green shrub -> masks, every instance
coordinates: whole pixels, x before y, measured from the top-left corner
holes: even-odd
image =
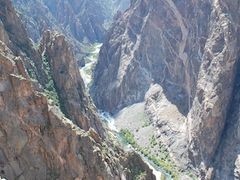
[[[172,160],[170,158],[168,151],[161,145],[159,145],[160,150],[160,154],[163,156],[160,158],[156,156],[151,154],[150,148],[145,147],[145,148],[139,146],[136,142],[133,134],[127,129],[121,129],[120,134],[120,135],[126,143],[130,144],[134,149],[142,154],[155,164],[155,165],[160,167],[174,179],[178,179],[179,175],[179,170]],[[156,139],[153,135],[150,140],[150,144],[155,146],[157,143]]]
[[[47,97],[49,99],[53,101],[53,104],[60,107],[60,103],[57,91],[56,90],[50,69],[49,61],[47,57],[48,56],[43,55],[42,58],[43,63],[45,72],[46,73],[48,78],[48,82],[45,86],[44,90],[45,94]]]
[[[137,145],[136,140],[135,142],[134,135],[127,129],[121,129],[120,134],[121,136],[126,142],[127,143],[131,145],[135,148]]]

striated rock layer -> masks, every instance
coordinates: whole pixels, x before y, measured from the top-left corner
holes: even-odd
[[[19,18],[16,14],[11,2],[12,1],[0,0],[0,25],[1,31],[1,35],[0,39],[8,45],[14,53],[15,54],[19,56],[24,57],[24,63],[26,66],[27,70],[31,75],[31,76],[35,78],[44,86],[47,82],[47,76],[45,72],[42,67],[44,67],[43,66],[40,55],[35,51],[24,27]]]
[[[168,99],[176,105],[182,113],[186,114],[191,106],[192,100],[195,93],[195,85],[204,47],[208,34],[208,23],[210,18],[211,8],[211,4],[207,1],[188,1],[182,0],[174,3],[172,0],[163,1],[163,0],[140,0],[133,1],[131,6],[117,21],[111,30],[100,52],[99,59],[94,75],[94,81],[91,92],[93,98],[97,106],[101,109],[112,112],[115,112],[128,105],[138,102],[143,101],[145,94],[149,88],[151,83],[157,83],[161,85]]]
[[[129,5],[129,0],[80,0],[82,1],[74,0],[50,0],[12,0],[15,6],[19,12],[22,19],[30,36],[35,42],[40,39],[42,33],[47,29],[55,30],[59,31],[63,33],[77,45],[83,41],[87,42],[101,42],[104,38],[107,30],[114,16],[119,10],[124,11]]]
[[[93,107],[85,93],[85,89],[80,76],[72,51],[62,35],[56,35],[57,38],[53,37],[50,38],[49,32],[46,34],[39,51],[35,50],[20,20],[16,14],[11,2],[10,1],[2,0],[0,10],[1,14],[0,18],[2,22],[1,29],[0,40],[6,43],[16,56],[22,57],[26,69],[31,78],[36,79],[40,84],[36,83],[42,91],[47,88],[51,81],[55,81],[51,88],[53,89],[57,89],[57,95],[62,106],[62,111],[76,124],[81,128],[87,130],[92,127],[103,136],[104,131],[101,125]],[[44,58],[49,57],[49,62]],[[66,68],[66,70],[60,69],[61,67]],[[47,46],[47,42],[50,46]]]
[[[204,1],[138,0],[132,2],[131,6],[115,23],[101,49],[98,63],[94,73],[94,81],[91,91],[94,101],[100,109],[114,113],[126,106],[145,100],[145,111],[159,132],[159,140],[167,147],[176,163],[184,169],[194,166],[198,172],[198,176],[203,179],[239,179],[240,175],[238,137],[239,125],[238,108],[239,104],[238,91],[239,72],[240,46],[239,34],[240,30],[240,2],[233,0],[226,1],[222,0]]]
[[[76,61],[70,48],[63,35],[56,33],[51,33],[50,31],[46,31],[43,35],[39,50],[42,55],[49,64],[50,68],[51,75],[53,79],[60,101],[61,108],[65,115],[69,118],[76,124],[83,129],[88,130],[91,126],[99,133],[103,136],[103,129],[101,124],[99,118],[96,113],[96,110],[91,103],[90,100],[85,91],[85,87],[78,68]]]
[[[9,179],[87,179],[91,180],[134,179],[141,174],[144,174],[143,179],[156,180],[151,171],[138,154],[125,152],[114,142],[114,138],[106,134],[103,135],[104,131],[91,102],[84,92],[85,90],[74,59],[66,41],[62,35],[46,32],[41,45],[40,51],[42,56],[33,48],[31,43],[9,0],[0,0],[0,16],[1,20],[0,27],[0,176]],[[57,89],[57,97],[69,119],[46,97],[46,89],[49,85],[53,89]],[[42,77],[37,68],[37,64],[31,65],[36,68],[32,68],[27,66],[33,62],[34,54],[39,58],[39,68],[44,72],[46,77]],[[37,74],[37,79],[30,78],[31,72]],[[46,81],[45,87],[41,79]],[[50,83],[54,80],[54,86]]]
[[[205,46],[202,59],[202,63],[198,77],[196,94],[191,111],[188,116],[189,126],[189,132],[190,146],[192,153],[192,157],[197,165],[201,162],[207,165],[212,160],[221,139],[221,135],[224,128],[226,119],[228,120],[227,114],[231,100],[233,95],[232,91],[234,87],[234,83],[236,75],[236,69],[240,55],[239,53],[240,43],[238,38],[240,21],[240,3],[235,1],[229,1],[227,2],[220,0],[213,2],[213,9],[211,17],[209,37]]]
[[[0,41],[0,129],[0,159],[1,163],[0,170],[1,177],[9,179],[90,179],[131,179],[135,177],[132,169],[137,167],[138,172],[146,172],[146,179],[155,179],[148,168],[142,161],[138,155],[134,154],[125,155],[123,151],[115,146],[115,151],[108,146],[95,131],[91,129],[87,132],[80,129],[76,126],[68,119],[55,107],[49,106],[46,97],[35,89],[32,82],[24,71],[23,64],[20,58],[14,56],[8,48]]]

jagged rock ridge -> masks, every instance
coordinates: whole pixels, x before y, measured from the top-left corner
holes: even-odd
[[[93,129],[87,132],[80,129],[68,119],[55,107],[49,106],[47,98],[35,90],[31,81],[24,70],[23,65],[20,58],[14,56],[8,48],[1,42],[0,47],[0,73],[1,77],[0,86],[0,118],[0,157],[1,163],[0,172],[1,176],[10,179],[20,178],[25,179],[113,179],[130,178],[135,174],[125,171],[123,166],[131,168],[135,162],[139,163],[140,170],[147,169],[146,165],[135,155],[130,155],[129,160],[119,148],[118,154],[110,149]],[[149,178],[154,178],[148,169]]]
[[[41,1],[37,0],[13,0],[14,4],[19,11],[20,15],[23,20],[28,32],[30,36],[35,42],[40,39],[42,32],[48,29],[58,30],[68,36],[72,40],[79,44],[84,41],[95,42],[99,42],[103,41],[106,31],[114,16],[118,10],[123,11],[127,8],[129,4],[129,0],[113,0],[109,1],[105,0],[88,0],[76,1],[62,0],[58,1],[54,0],[50,1],[46,0]]]
[[[132,2],[131,6],[115,23],[101,49],[98,63],[94,73],[94,81],[91,91],[92,96],[97,106],[101,109],[114,113],[127,106],[137,102],[143,101],[147,91],[145,110],[158,130],[160,138],[172,154],[172,158],[183,168],[195,166],[199,172],[198,176],[204,179],[239,179],[239,167],[238,124],[238,84],[237,72],[240,56],[239,47],[240,3],[233,0],[227,2],[222,0],[206,1],[186,1],[138,0]],[[166,119],[164,108],[171,114]]]
[[[81,78],[78,71],[71,67],[76,64],[71,55],[72,54],[63,36],[58,34],[50,35],[52,34],[46,31],[48,39],[43,39],[41,48],[45,51],[40,51],[43,56],[47,56],[51,68],[43,69],[47,66],[45,61],[41,56],[33,47],[26,33],[9,0],[0,0],[0,15],[1,19],[0,28],[0,163],[0,176],[9,179],[116,179],[133,179],[140,173],[145,172],[145,179],[155,179],[152,172],[137,154],[127,154],[116,145],[109,141],[107,136],[103,136],[90,127],[92,127],[99,131],[95,124],[99,121],[98,117],[94,115],[94,109],[91,109],[91,103],[84,93],[84,87],[81,82]],[[67,89],[82,102],[75,102],[73,108],[79,108],[79,114],[74,114],[68,109],[69,117],[73,119],[67,119],[60,109],[52,104],[45,95],[44,86],[44,80],[48,83],[50,79],[56,81],[54,87],[62,88],[58,95],[60,102],[65,101],[65,105],[75,98],[71,96],[64,97]],[[68,70],[73,70],[73,72],[66,71],[64,75],[73,77],[67,81],[57,81],[57,74],[61,77],[57,68],[60,65],[66,65],[64,59],[58,56],[54,57],[52,53],[59,53],[58,48],[64,51],[58,55],[65,55],[69,61],[71,66]],[[83,122],[76,122],[75,116],[82,116],[81,120],[87,118],[89,122],[88,131],[84,131]],[[32,64],[34,55],[37,55],[39,62]],[[46,77],[43,78],[36,67],[42,69]],[[37,79],[30,78],[30,72],[37,74]],[[85,103],[84,106],[76,103]],[[72,85],[69,90],[68,84]],[[47,42],[51,45],[43,44]],[[73,112],[78,110],[72,109]]]
[[[124,107],[133,103],[143,101],[146,93],[152,83],[156,83],[161,84],[169,100],[178,106],[181,112],[186,114],[191,106],[192,100],[194,96],[197,76],[206,39],[208,30],[207,29],[211,11],[211,4],[207,1],[179,1],[177,4],[172,1],[145,1],[139,0],[134,2],[128,10],[117,21],[111,30],[100,52],[98,63],[95,70],[94,81],[91,92],[96,105],[101,109],[112,112],[117,111]]]
[[[90,102],[90,100],[85,91],[84,83],[80,75],[79,69],[73,55],[71,49],[66,41],[64,36],[60,34],[56,33],[51,33],[50,31],[46,31],[43,35],[39,50],[41,55],[46,58],[47,63],[49,63],[51,75],[52,75],[55,87],[61,101],[61,109],[66,115],[70,119],[83,129],[88,130],[91,126],[99,132],[97,133],[103,134],[103,129],[100,122],[99,123],[99,118],[96,113],[96,110]]]

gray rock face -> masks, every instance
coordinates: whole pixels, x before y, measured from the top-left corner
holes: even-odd
[[[39,40],[42,32],[48,29],[56,30],[61,32],[68,36],[69,38],[77,43],[85,41],[94,42],[99,42],[103,41],[106,31],[114,16],[118,10],[124,11],[129,5],[129,0],[80,0],[82,1],[74,0],[42,0],[44,1],[36,0],[13,0],[15,7],[18,9],[30,36],[35,41]]]
[[[190,147],[192,154],[191,153],[192,158],[198,166],[200,162],[207,166],[214,156],[221,138],[221,135],[224,128],[228,110],[229,110],[229,104],[232,98],[232,92],[236,75],[236,67],[240,56],[239,51],[240,43],[238,38],[240,19],[240,6],[239,2],[231,1],[225,2],[221,0],[213,2],[213,9],[211,17],[209,37],[208,38],[204,51],[201,68],[198,78],[196,96],[193,103],[193,106],[188,116],[189,133]]]
[[[111,30],[108,37],[101,50],[98,63],[95,70],[94,81],[91,91],[94,101],[99,108],[113,113],[126,106],[143,100],[146,94],[145,109],[151,120],[159,130],[159,137],[168,147],[174,158],[180,166],[193,165],[199,170],[199,176],[203,179],[239,179],[239,148],[238,143],[239,119],[238,112],[239,100],[237,83],[239,79],[237,72],[240,56],[239,26],[240,22],[240,3],[234,0],[226,1],[221,0],[207,1],[174,1],[168,0],[148,1],[138,0],[132,2],[131,6],[117,21]],[[181,151],[176,151],[175,147],[179,147]],[[149,89],[152,84],[159,84]],[[170,114],[166,117],[168,110]]]
[[[152,82],[160,84],[169,100],[178,106],[180,111],[186,114],[188,111],[195,93],[195,85],[203,51],[208,32],[208,24],[211,11],[211,4],[207,1],[186,1],[182,0],[174,3],[172,0],[164,1],[159,0],[147,1],[139,0],[133,2],[131,6],[117,21],[111,30],[100,52],[99,60],[94,73],[94,82],[92,88],[91,93],[96,104],[99,108],[106,111],[115,112],[126,106],[136,102],[143,101],[145,94]]]
[[[145,99],[145,111],[151,121],[151,124],[156,128],[158,133],[157,135],[161,142],[168,150],[172,156],[171,158],[176,162],[179,167],[188,167],[189,161],[186,151],[188,146],[187,141],[187,134],[186,117],[181,114],[178,110],[176,106],[170,102],[168,100],[165,96],[162,87],[156,84],[152,85],[146,94]]]
[[[46,31],[43,36],[40,46],[40,54],[45,57],[47,62],[49,63],[51,75],[53,79],[56,90],[60,99],[61,108],[65,115],[80,127],[85,130],[87,130],[92,126],[99,134],[103,135],[104,133],[102,125],[94,107],[91,102],[85,91],[85,87],[78,68],[77,63],[69,46],[64,36],[58,33],[54,32]]]
[[[2,0],[0,3],[0,103],[0,178],[25,180],[32,179],[40,180],[47,179],[61,179],[59,180],[71,179],[108,180],[133,179],[139,174],[133,172],[146,172],[144,179],[154,180],[156,179],[149,168],[142,160],[139,155],[132,153],[126,153],[114,143],[114,139],[107,139],[111,137],[102,138],[101,133],[98,134],[94,129],[88,127],[88,131],[81,129],[63,114],[57,106],[52,106],[50,102],[44,94],[39,82],[31,80],[29,76],[26,68],[30,60],[27,51],[39,53],[33,49],[27,36],[19,37],[19,34],[26,35],[24,28],[20,28],[18,33],[16,27],[22,27],[9,0]],[[94,109],[83,109],[92,103],[87,101],[84,93],[80,75],[77,66],[73,67],[76,63],[72,57],[72,53],[62,35],[56,34],[53,36],[46,36],[50,39],[44,39],[43,43],[49,43],[43,45],[44,52],[49,56],[55,80],[59,80],[56,84],[62,90],[61,98],[67,103],[73,103],[72,109],[70,116],[76,118],[76,108],[79,108],[79,119],[89,118],[90,124],[96,120],[95,125],[100,122],[94,114]],[[68,78],[68,82],[58,73],[62,71],[61,67],[66,63],[65,59],[69,61],[69,66],[65,66],[68,70],[63,73]],[[25,47],[19,46],[18,42],[24,42]],[[65,90],[71,94],[67,97]],[[76,102],[67,102],[75,100],[70,95],[73,95]],[[40,57],[40,64],[44,64]],[[85,106],[78,105],[83,102]],[[57,74],[61,79],[57,79]],[[75,96],[77,91],[79,96]]]
[[[215,176],[217,180],[231,180],[236,179],[236,180],[240,178],[239,173],[240,168],[239,165],[239,157],[240,153],[239,148],[240,148],[239,143],[240,136],[239,132],[240,128],[239,107],[240,98],[239,89],[240,89],[239,82],[239,77],[240,79],[239,72],[239,63],[237,66],[237,75],[235,80],[235,84],[233,92],[233,98],[230,105],[229,110],[227,114],[226,123],[220,143],[219,147],[217,150],[217,155],[215,158],[214,162],[216,165],[216,169]]]
[[[132,169],[137,167],[140,172],[146,171],[146,179],[155,180],[150,169],[136,154],[126,154],[120,149],[115,146],[115,151],[111,150],[111,145],[103,140],[94,130],[84,131],[77,127],[56,108],[48,105],[47,98],[34,89],[32,82],[27,75],[27,72],[23,73],[20,67],[23,67],[21,60],[13,55],[11,51],[0,41],[0,159],[1,163],[0,172],[0,176],[9,179],[34,179],[38,180],[47,179],[58,179],[62,180],[67,179],[95,179],[100,180],[104,179],[109,180],[131,179],[135,177]]]
[[[24,61],[24,63],[28,71],[29,72],[33,72],[34,75],[37,80],[44,86],[47,82],[47,76],[42,67],[43,67],[40,55],[38,53],[33,47],[33,46],[22,23],[19,18],[16,14],[14,9],[10,0],[6,1],[7,0],[0,0],[0,27],[5,30],[4,31],[2,30],[1,37],[0,41],[1,40],[7,44],[9,48],[13,51],[15,55],[23,57]],[[25,59],[29,59],[26,62]]]

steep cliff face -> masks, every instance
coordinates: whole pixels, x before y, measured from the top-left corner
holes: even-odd
[[[124,152],[120,149],[113,151],[95,131],[91,129],[87,132],[80,129],[76,126],[60,112],[58,108],[49,105],[46,97],[35,89],[32,82],[25,71],[21,58],[15,57],[7,47],[0,41],[0,118],[0,159],[1,163],[0,172],[1,176],[10,179],[87,179],[116,179],[135,178],[132,168],[137,165],[139,172],[146,172],[146,179],[155,179],[148,168],[136,154],[124,155]],[[129,168],[128,172],[125,168]]]
[[[240,6],[239,2],[231,1],[225,2],[220,0],[213,2],[213,8],[210,25],[210,33],[205,48],[197,84],[197,89],[196,96],[193,103],[193,106],[188,116],[189,126],[189,132],[190,146],[192,153],[192,157],[195,163],[199,165],[202,162],[206,167],[213,157],[220,141],[222,132],[224,128],[230,103],[233,95],[232,92],[236,75],[236,69],[240,55],[239,52],[239,37],[240,11]]]
[[[63,36],[58,34],[52,34],[46,32],[39,50],[43,57],[34,49],[13,9],[10,0],[0,0],[0,16],[1,20],[0,27],[0,176],[9,179],[95,179],[101,180],[104,179],[110,180],[115,179],[134,179],[140,174],[144,173],[143,179],[156,180],[151,171],[137,154],[124,152],[118,144],[114,144],[114,138],[109,139],[111,136],[102,136],[102,127],[98,118],[93,109],[90,101],[84,92],[84,88],[76,63],[68,46]],[[44,72],[46,76],[46,88],[48,88],[50,81],[55,80],[54,85],[50,84],[52,89],[56,87],[59,100],[63,105],[71,119],[66,118],[59,108],[46,97],[46,92],[40,84],[41,81],[34,80],[29,77],[28,66],[32,61],[32,53],[38,54],[40,67]],[[32,69],[34,73],[38,74],[38,68]],[[68,104],[72,109],[66,109]],[[39,72],[39,79],[43,78]]]
[[[99,42],[103,41],[106,31],[114,16],[118,10],[124,11],[129,5],[129,0],[84,0],[80,1],[74,0],[59,0],[61,1],[54,0],[50,1],[46,0],[41,1],[37,0],[13,0],[16,7],[19,11],[29,34],[31,38],[35,41],[39,40],[43,31],[50,28],[51,29],[57,30],[67,35],[71,39],[77,43],[85,41],[94,42]]]
[[[86,130],[89,129],[90,125],[96,130],[103,135],[103,130],[98,118],[97,117],[89,100],[85,93],[85,89],[80,76],[75,60],[69,47],[63,36],[57,35],[58,38],[52,37],[46,37],[39,52],[33,48],[33,46],[27,34],[10,1],[1,1],[1,5],[0,9],[1,15],[0,17],[2,22],[0,40],[4,41],[16,56],[21,56],[29,75],[40,83],[41,92],[46,89],[52,92],[56,89],[59,91],[55,94],[51,93],[50,96],[54,95],[60,98],[58,100],[62,102],[62,110],[70,119],[80,127]],[[45,58],[49,56],[51,63]],[[66,67],[66,71],[59,68]],[[46,46],[48,42],[50,45]]]
[[[188,149],[188,145],[186,120],[187,120],[185,116],[179,112],[178,108],[167,99],[165,95],[161,86],[157,84],[151,86],[145,96],[145,112],[148,116],[151,123],[155,128],[157,133],[157,137],[163,145],[167,148],[170,153],[171,157],[178,166],[184,168],[188,166],[190,162],[187,153]]]
[[[239,46],[240,2],[232,0],[227,2],[222,0],[206,1],[162,1],[138,0],[132,2],[131,6],[115,23],[101,49],[98,63],[95,70],[94,81],[91,91],[94,101],[99,108],[113,113],[130,104],[145,100],[145,111],[149,116],[151,121],[158,130],[160,141],[167,146],[173,158],[179,166],[185,167],[195,166],[199,171],[199,176],[203,179],[239,179],[238,123],[238,80],[237,69],[240,57]]]
[[[194,96],[195,88],[195,84],[208,31],[208,24],[211,11],[211,7],[209,1],[186,1],[182,0],[177,2],[156,0],[150,1],[139,0],[133,2],[131,6],[117,21],[111,30],[100,52],[99,60],[95,70],[93,87],[91,91],[95,102],[98,107],[104,110],[112,112],[116,111],[127,105],[144,100],[144,96],[148,89],[151,83],[157,83],[162,85],[165,93],[170,101],[177,105],[181,112],[186,114],[191,106],[191,103]]]
[[[3,33],[1,33],[1,40],[7,44],[15,54],[19,56],[24,57],[24,59],[28,59],[28,61],[23,61],[26,66],[29,73],[31,73],[32,77],[36,78],[43,86],[46,84],[47,80],[47,76],[42,67],[43,67],[40,55],[35,51],[25,29],[19,18],[16,14],[11,2],[11,1],[0,0],[0,15],[1,13],[0,20],[1,28]]]
[[[88,130],[91,126],[99,132],[97,133],[103,134],[103,129],[99,119],[96,113],[96,110],[91,103],[90,100],[85,91],[85,87],[82,79],[80,75],[79,69],[70,47],[69,46],[63,35],[56,33],[51,33],[50,31],[46,31],[43,35],[40,46],[39,50],[42,55],[43,59],[49,64],[50,70],[50,74],[54,82],[55,87],[60,100],[61,109],[66,115],[66,116],[83,129]]]

